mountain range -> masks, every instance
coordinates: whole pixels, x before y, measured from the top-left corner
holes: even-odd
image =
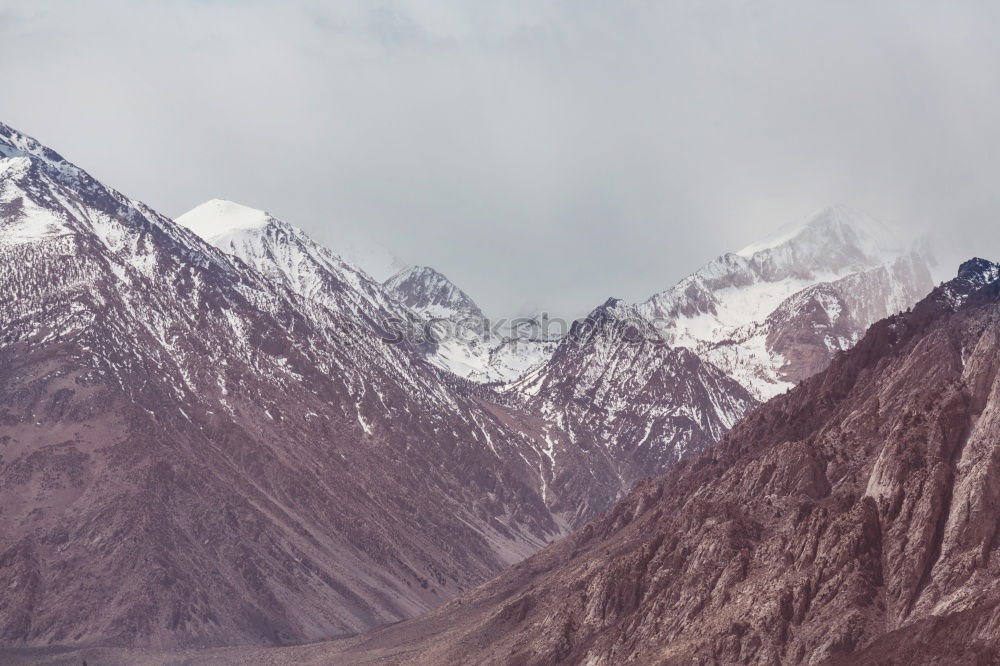
[[[0,284],[11,297],[0,303],[0,582],[0,646],[30,647],[108,644],[153,649],[303,642],[353,634],[421,615],[458,631],[434,640],[444,664],[493,631],[498,643],[527,635],[540,659],[636,659],[636,648],[602,639],[648,589],[664,590],[622,564],[618,569],[635,587],[617,589],[613,551],[634,567],[630,547],[674,529],[669,561],[684,569],[699,533],[713,550],[701,567],[743,550],[718,536],[732,527],[751,536],[765,524],[758,501],[776,473],[809,485],[833,521],[846,499],[828,500],[837,479],[835,444],[815,454],[806,429],[848,396],[848,379],[831,380],[887,321],[906,322],[921,312],[947,318],[979,301],[992,264],[972,264],[912,313],[898,316],[932,289],[927,252],[858,211],[837,205],[746,249],[722,255],[673,287],[637,304],[610,298],[558,337],[546,336],[543,318],[498,328],[469,295],[432,267],[414,266],[377,278],[286,221],[234,202],[212,199],[174,221],[110,188],[28,136],[0,123]],[[495,626],[489,613],[524,584],[564,595],[563,584],[610,586],[583,596],[606,599],[604,609],[548,608],[535,597]],[[726,485],[749,517],[713,518],[711,499],[683,512],[690,489],[716,497],[703,470],[731,465],[764,481]],[[838,649],[785,637],[788,648],[718,653],[758,659],[835,654]],[[696,596],[678,573],[669,612],[722,612],[728,602]],[[620,632],[674,650],[686,638],[662,629]],[[750,443],[777,456],[770,472],[747,463]],[[454,598],[475,600],[475,614],[451,605],[425,615]],[[520,623],[535,610],[565,625]],[[747,635],[762,644],[780,639],[762,629]],[[840,386],[834,394],[811,389],[824,380]],[[850,649],[881,635],[863,632]],[[482,663],[506,661],[485,649]],[[595,630],[593,612],[609,618]],[[918,618],[914,606],[896,620]],[[392,651],[405,642],[388,633]]]

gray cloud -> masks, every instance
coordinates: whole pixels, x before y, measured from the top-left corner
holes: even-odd
[[[325,2],[0,2],[0,118],[48,143],[104,180],[172,216],[219,196],[260,207],[303,227],[334,248],[346,237],[363,232],[408,261],[437,266],[496,315],[541,308],[577,315],[613,295],[639,299],[670,284],[725,249],[734,249],[829,202],[846,202],[890,222],[937,233],[945,273],[962,255],[1000,256],[996,176],[1000,160],[1000,44],[992,36],[1000,5],[980,2],[737,2],[404,0]]]

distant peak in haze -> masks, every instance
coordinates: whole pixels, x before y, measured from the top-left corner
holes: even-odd
[[[863,211],[843,204],[833,204],[820,209],[802,221],[784,226],[772,234],[735,252],[739,257],[750,258],[760,252],[771,250],[802,240],[817,239],[856,247],[870,257],[877,257],[899,253],[904,244],[901,240],[899,231],[872,217]]]

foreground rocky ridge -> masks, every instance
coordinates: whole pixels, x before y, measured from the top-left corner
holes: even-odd
[[[854,349],[837,356],[830,368],[752,413],[708,453],[681,463],[665,475],[642,483],[623,501],[579,531],[428,616],[355,639],[301,650],[303,662],[344,659],[352,663],[433,664],[816,663],[896,663],[905,658],[946,663],[991,663],[999,658],[1000,573],[998,569],[1000,386],[1000,268],[977,259],[963,265],[958,277],[933,291],[911,311],[876,323]]]

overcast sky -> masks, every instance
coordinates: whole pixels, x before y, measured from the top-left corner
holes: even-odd
[[[107,183],[173,217],[209,198],[223,197],[268,210],[335,248],[355,227],[408,262],[432,265],[448,275],[494,315],[542,309],[576,315],[614,295],[638,300],[668,286],[721,252],[740,247],[831,202],[843,202],[910,229],[939,229],[947,271],[962,253],[1000,257],[1000,40],[996,39],[1000,2],[744,2],[428,0],[222,2],[209,0],[62,2],[0,0],[0,119],[38,138]]]

